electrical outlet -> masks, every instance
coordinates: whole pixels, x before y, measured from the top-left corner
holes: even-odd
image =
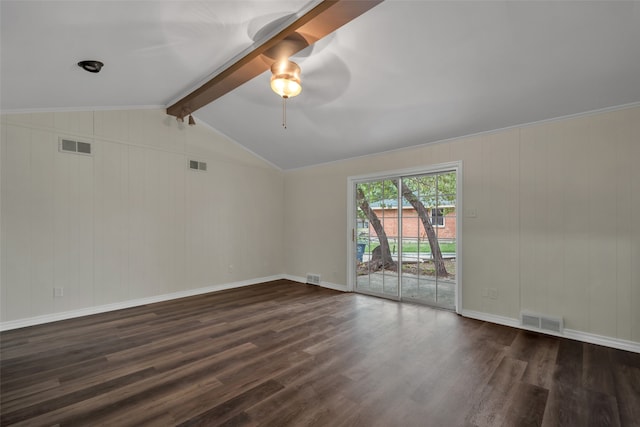
[[[489,288],[489,298],[492,299],[497,300],[498,298],[498,292],[497,288]]]
[[[54,287],[53,290],[53,296],[56,297],[63,297],[64,295],[63,287]]]

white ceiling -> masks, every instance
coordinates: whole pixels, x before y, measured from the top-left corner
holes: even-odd
[[[302,67],[303,94],[288,101],[286,130],[281,127],[282,102],[269,88],[269,71],[196,112],[194,116],[282,169],[291,169],[604,108],[640,102],[640,1],[415,1],[387,0],[293,59]],[[309,9],[308,0],[248,1],[1,1],[0,106],[4,112],[88,108],[130,108],[144,106],[166,106],[184,95],[234,57],[251,47],[258,29],[279,18]],[[74,65],[81,59],[101,59],[106,65],[100,74],[89,74]]]

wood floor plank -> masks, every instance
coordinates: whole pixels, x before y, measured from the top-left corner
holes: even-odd
[[[640,355],[464,318],[447,311],[279,280],[266,283],[0,333],[0,426],[85,426],[89,425],[134,426],[211,425],[220,426],[476,426],[637,426],[640,418]]]
[[[587,418],[587,426],[598,427],[620,426],[620,419],[617,405],[616,398],[606,393],[595,392],[591,390],[587,390],[587,403],[588,407]],[[636,420],[636,422],[640,422],[640,420]]]
[[[508,413],[507,409],[511,406],[516,391],[528,363],[508,357],[504,357],[480,394],[477,400],[477,407],[470,414],[468,422],[473,425],[492,425],[499,426],[503,424]]]
[[[584,388],[591,391],[604,393],[614,397],[615,394],[612,371],[608,368],[611,366],[610,353],[609,349],[601,346],[586,346],[583,353],[583,361],[582,384]]]
[[[201,413],[179,425],[182,427],[205,426],[218,425],[241,413],[243,409],[261,401],[284,388],[284,386],[273,380],[268,380],[206,411]]]
[[[634,425],[634,423],[640,425],[640,368],[627,365],[612,364],[612,368],[614,380],[615,392],[621,424],[622,425]],[[633,358],[632,353],[626,352],[625,358]]]
[[[122,377],[111,379],[95,386],[84,389],[71,393],[57,396],[45,401],[35,404],[7,413],[3,414],[3,422],[9,424],[13,424],[57,410],[91,398],[105,394],[113,390],[117,390],[127,385],[132,384],[157,374],[156,370],[152,368],[148,368]]]
[[[544,388],[524,382],[520,382],[514,391],[513,402],[506,412],[502,427],[509,427],[516,426],[521,427],[537,427],[542,425],[546,405],[548,396],[548,390]]]
[[[542,426],[546,427],[569,426],[586,426],[588,422],[588,409],[587,391],[580,386],[577,382],[572,384],[564,378],[562,382],[554,382],[550,388],[544,415]]]
[[[527,331],[518,334],[511,347],[510,356],[527,362],[527,365],[521,381],[547,389],[549,388],[553,380],[553,376],[559,347],[559,341],[553,337],[539,334]]]

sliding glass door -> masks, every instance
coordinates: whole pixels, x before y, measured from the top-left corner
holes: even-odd
[[[458,249],[457,240],[458,169],[453,169],[406,175],[388,176],[382,179],[353,179],[354,216],[352,234],[352,272],[355,291],[398,300],[407,300],[455,310],[456,306]]]

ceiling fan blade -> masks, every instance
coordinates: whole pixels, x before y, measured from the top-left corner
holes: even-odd
[[[384,0],[324,0],[281,31],[234,63],[227,67],[206,83],[166,109],[168,115],[179,117],[192,113],[269,69],[269,65],[264,59],[263,54],[268,53],[283,41],[297,33],[303,35],[309,44],[314,43],[361,15]]]
[[[346,63],[336,55],[325,53],[319,55],[321,60],[314,64],[304,68],[302,73],[303,91],[306,95],[300,99],[300,105],[307,107],[324,105],[340,97],[349,87],[351,80],[351,73]],[[315,56],[309,59],[315,59]]]

